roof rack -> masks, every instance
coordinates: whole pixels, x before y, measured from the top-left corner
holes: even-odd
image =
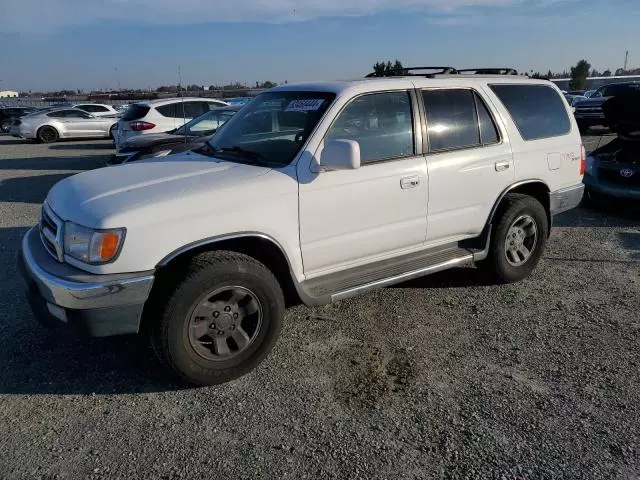
[[[400,76],[412,76],[416,74],[410,72],[418,70],[434,70],[436,71],[423,75],[429,77],[433,75],[444,74],[455,74],[459,71],[452,67],[437,67],[427,66],[425,67],[413,67],[394,69],[386,70],[382,72],[372,72],[366,75],[365,78],[387,77]]]
[[[382,72],[372,72],[366,75],[365,78],[376,78],[400,76],[424,76],[428,78],[433,78],[437,76],[444,75],[472,74],[479,75],[518,75],[517,70],[509,67],[489,68],[465,69],[457,69],[453,67],[436,67],[429,66],[425,67],[410,67],[386,70]],[[431,70],[432,72],[422,74],[410,73],[416,71],[422,71],[425,70]]]
[[[467,69],[461,69],[457,70],[458,73],[463,74],[469,74],[471,73],[479,75],[519,75],[516,69],[508,67],[501,67],[499,68],[489,68]]]

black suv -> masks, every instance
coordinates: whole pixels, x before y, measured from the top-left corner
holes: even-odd
[[[2,107],[0,110],[0,132],[4,133],[8,133],[13,120],[34,112],[39,109],[32,107]]]
[[[605,119],[603,108],[603,104],[610,98],[620,95],[636,92],[640,92],[640,82],[628,82],[626,83],[618,83],[606,85],[598,88],[594,94],[588,99],[576,102],[574,106],[575,108],[575,115],[579,128],[582,133],[586,132],[592,126],[609,126]]]

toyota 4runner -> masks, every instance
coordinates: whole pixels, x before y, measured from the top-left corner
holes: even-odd
[[[405,70],[401,76],[354,81],[284,85],[261,94],[232,118],[207,144],[190,152],[82,173],[62,180],[51,189],[42,207],[40,223],[24,236],[19,263],[33,311],[41,323],[73,326],[92,336],[138,333],[147,335],[159,358],[176,374],[194,384],[215,384],[241,376],[263,360],[277,339],[286,305],[300,302],[312,306],[334,302],[377,288],[458,266],[479,264],[503,283],[527,278],[541,258],[555,214],[578,206],[583,194],[584,150],[575,120],[560,91],[553,84],[510,75],[441,74],[417,75]]]

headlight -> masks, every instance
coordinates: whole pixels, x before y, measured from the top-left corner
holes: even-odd
[[[74,258],[89,264],[101,264],[110,262],[115,258],[119,251],[124,238],[125,229],[96,230],[84,227],[71,222],[65,222],[64,229],[64,249],[65,253]]]

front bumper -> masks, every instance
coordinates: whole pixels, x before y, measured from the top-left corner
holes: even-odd
[[[556,215],[574,208],[578,206],[581,202],[584,194],[584,184],[579,184],[564,188],[550,193],[550,211],[552,215]]]
[[[37,320],[46,326],[57,325],[66,325],[90,336],[101,337],[138,332],[144,304],[148,298],[153,284],[154,271],[129,274],[99,275],[90,274],[67,264],[59,263],[45,249],[39,237],[38,229],[34,227],[24,237],[21,250],[18,256],[18,267],[27,289],[27,297]]]

